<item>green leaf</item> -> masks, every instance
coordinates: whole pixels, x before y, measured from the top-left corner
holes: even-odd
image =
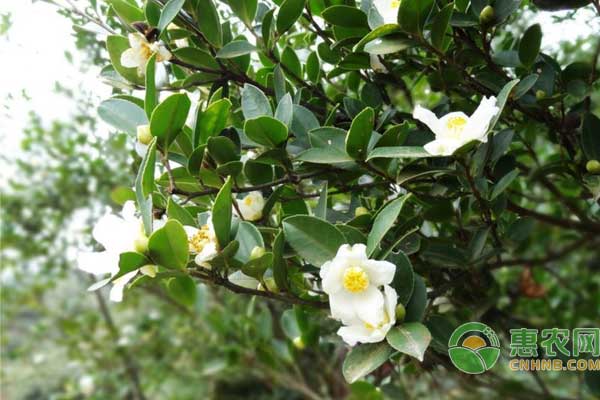
[[[326,221],[315,217],[302,215],[294,215],[283,220],[283,229],[286,240],[298,254],[308,262],[317,267],[321,267],[325,262],[334,258],[340,246],[345,243],[345,239],[342,233],[334,226]]]
[[[277,119],[267,116],[259,116],[261,117],[246,120],[244,127],[244,131],[247,137],[258,144],[270,147],[275,147],[284,142],[285,142],[288,136],[288,129],[286,125]]]
[[[265,247],[262,236],[254,224],[246,221],[242,221],[238,224],[238,228],[235,240],[239,242],[239,247],[235,255],[236,259],[243,263],[249,262],[252,250],[256,247]]]
[[[519,79],[515,79],[508,82],[504,86],[499,93],[497,97],[496,106],[500,109],[496,115],[492,120],[488,129],[488,132],[492,130],[499,119],[514,87],[519,83]]]
[[[281,64],[285,67],[284,71],[287,75],[291,75],[290,79],[298,78],[302,78],[302,66],[298,57],[295,51],[290,47],[286,46],[281,55]]]
[[[232,200],[231,196],[232,182],[232,178],[228,177],[225,183],[216,196],[212,210],[212,220],[217,240],[221,248],[225,248],[230,240],[230,236],[232,216]]]
[[[515,88],[513,99],[517,100],[528,92],[535,84],[539,78],[539,74],[530,74],[521,80]]]
[[[273,265],[273,253],[268,252],[257,258],[251,260],[244,264],[241,269],[244,274],[259,280],[263,278],[265,271]]]
[[[424,354],[431,340],[431,334],[425,325],[417,322],[410,323],[406,323],[391,329],[386,336],[387,342],[395,349],[403,353],[416,358],[422,362]]]
[[[251,25],[255,17],[257,9],[257,0],[227,0],[227,2],[230,6],[233,12],[247,25]]]
[[[306,65],[306,71],[308,79],[313,83],[317,84],[319,82],[321,71],[320,61],[316,52],[311,52],[307,58]]]
[[[186,307],[191,308],[195,305],[196,301],[197,293],[196,288],[196,284],[192,278],[188,276],[179,276],[170,279],[167,283],[167,290],[170,296],[176,301],[182,305]]]
[[[584,153],[589,160],[600,160],[600,119],[590,112],[584,116],[582,131],[581,145]]]
[[[489,199],[490,201],[496,198],[507,189],[507,188],[512,182],[519,174],[519,169],[514,169],[505,175],[498,181],[494,187]]]
[[[127,68],[122,65],[120,59],[123,52],[131,47],[126,37],[115,35],[109,35],[106,41],[106,45],[110,60],[112,65],[119,75],[131,82],[138,85],[144,85],[144,78],[138,74],[137,68]]]
[[[226,44],[223,48],[218,51],[216,55],[217,58],[227,59],[234,58],[249,54],[256,51],[256,47],[247,41],[245,40],[236,40]]]
[[[209,105],[205,111],[199,111],[196,120],[193,138],[193,144],[194,148],[207,143],[208,139],[219,135],[226,126],[232,104],[228,99],[220,99]]]
[[[353,119],[345,141],[345,149],[348,155],[349,155],[355,159],[364,160],[367,155],[367,150],[373,127],[374,121],[374,110],[369,107],[362,111]]]
[[[335,164],[340,163],[351,162],[354,160],[350,156],[343,151],[333,146],[325,148],[312,148],[300,153],[296,158],[296,160],[301,161],[319,164]]]
[[[414,43],[412,40],[395,35],[392,35],[376,39],[367,43],[364,47],[364,51],[370,54],[375,55],[384,55],[398,52],[411,47],[414,47]]]
[[[368,28],[368,22],[366,14],[358,8],[344,5],[334,5],[329,7],[322,12],[322,18],[330,24],[344,27],[353,28],[365,27]]]
[[[152,233],[149,239],[148,247],[151,258],[158,264],[167,268],[178,269],[184,269],[188,262],[189,255],[188,240],[186,232],[180,222],[175,220],[168,220],[164,226]]]
[[[542,32],[540,24],[534,24],[527,29],[523,35],[519,44],[519,50],[518,52],[520,61],[524,65],[529,66],[533,64],[537,58],[540,50],[542,37]]]
[[[154,138],[148,148],[145,155],[141,162],[135,182],[135,186],[136,198],[141,215],[146,235],[151,235],[153,227],[152,202],[152,197],[151,195],[155,187],[154,176],[156,157],[156,138]]]
[[[212,76],[216,77],[219,72],[220,74],[220,67],[219,65],[212,55],[205,51],[194,47],[184,47],[173,51],[173,55],[178,59],[192,66],[203,70]]]
[[[401,31],[400,27],[396,24],[386,24],[378,27],[365,36],[354,46],[353,51],[358,52],[363,51],[366,44],[376,39],[395,33],[397,33]]]
[[[168,26],[177,16],[184,4],[186,0],[169,0],[165,5],[162,11],[157,28],[159,29],[161,37],[162,37]]]
[[[146,68],[146,72],[145,79],[146,87],[144,107],[147,117],[150,118],[152,113],[158,102],[158,93],[156,89],[155,81],[156,59],[156,53],[150,57],[147,63]]]
[[[119,205],[123,205],[127,201],[135,201],[136,197],[135,198],[135,193],[130,187],[122,186],[118,186],[112,190],[110,194],[111,200],[115,203]]]
[[[148,120],[143,109],[130,101],[118,98],[113,98],[102,101],[98,107],[98,114],[102,120],[120,131],[122,131],[134,136],[137,134],[137,127],[140,125],[148,125]]]
[[[392,348],[386,343],[376,343],[372,344],[361,344],[354,347],[347,355],[344,361],[342,369],[344,377],[348,383],[353,383],[369,374],[386,362],[393,352]]]
[[[423,318],[425,311],[427,303],[427,292],[425,283],[423,278],[419,275],[415,274],[414,277],[414,286],[412,295],[406,307],[406,311],[405,322],[420,322]]]
[[[242,111],[245,119],[250,119],[262,116],[273,116],[271,106],[267,97],[261,90],[254,86],[249,84],[245,84],[241,96],[241,101]]]
[[[128,273],[138,269],[144,266],[152,263],[145,255],[140,253],[134,252],[126,252],[120,254],[119,259],[119,269],[118,273],[111,277],[109,281],[113,281],[119,278]]]
[[[396,290],[398,297],[398,302],[407,305],[413,293],[415,276],[413,268],[409,258],[401,251],[397,253],[391,253],[386,260],[396,265],[396,271],[391,286]]]
[[[219,15],[213,0],[198,0],[197,5],[196,12],[198,27],[208,42],[216,47],[221,47],[223,42],[222,37],[222,27],[219,19]]]
[[[144,21],[145,17],[144,12],[133,3],[128,1],[122,0],[109,0],[108,2],[113,8],[117,15],[125,22],[130,25],[136,22]]]
[[[441,9],[435,17],[433,21],[431,32],[431,42],[433,46],[442,51],[446,33],[448,29],[449,24],[453,11],[455,3],[451,2]]]
[[[378,147],[374,149],[370,152],[368,156],[367,161],[378,158],[418,158],[437,157],[428,153],[423,147],[417,146],[394,146],[390,147]]]
[[[167,203],[167,210],[166,210],[168,218],[179,221],[183,225],[192,226],[192,227],[196,226],[196,221],[190,212],[178,204],[170,196]]]
[[[422,36],[423,27],[431,9],[433,0],[402,0],[400,4],[399,15],[399,24],[404,31]]]
[[[314,214],[315,216],[324,220],[326,220],[327,212],[327,197],[328,185],[327,181],[325,181],[321,190],[317,205],[315,209]]]
[[[398,198],[386,204],[376,216],[371,231],[368,236],[367,247],[367,253],[370,257],[374,253],[380,243],[383,239],[385,235],[394,224],[407,200],[412,196],[409,194]]]
[[[283,231],[278,231],[280,232],[276,235],[272,245],[273,259],[273,277],[277,286],[284,290],[288,290],[287,265],[283,255],[284,251],[285,243],[285,239]]]
[[[284,124],[289,127],[291,125],[293,118],[293,101],[291,95],[288,93],[282,97],[277,106],[275,113],[275,118],[280,121]]]
[[[280,35],[289,30],[302,14],[305,4],[306,0],[284,0],[279,9],[276,22],[276,26],[277,30]]]
[[[163,148],[167,149],[184,127],[188,114],[191,103],[186,94],[174,94],[168,97],[155,108],[152,114],[150,122],[150,128],[152,135],[156,137],[159,143]]]

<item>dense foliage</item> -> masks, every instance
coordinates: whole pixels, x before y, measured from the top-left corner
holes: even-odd
[[[251,0],[149,0],[142,5],[132,0],[111,0],[82,9],[66,7],[74,18],[107,29],[106,47],[109,59],[100,76],[114,88],[114,96],[100,103],[98,116],[128,137],[127,147],[138,151],[129,181],[111,194],[124,208],[122,214],[103,217],[92,232],[101,253],[82,252],[79,268],[103,276],[91,289],[109,285],[111,299],[126,303],[157,295],[179,311],[168,325],[148,328],[159,337],[174,326],[184,326],[186,343],[178,346],[195,378],[194,364],[218,357],[219,378],[211,389],[218,399],[244,392],[244,379],[259,396],[314,398],[374,398],[425,395],[481,396],[472,387],[494,386],[495,396],[517,398],[587,395],[598,389],[597,376],[510,374],[505,368],[467,380],[449,363],[447,344],[452,330],[463,322],[479,320],[494,328],[505,341],[511,327],[580,327],[597,325],[600,296],[598,246],[600,195],[599,42],[574,61],[541,52],[543,26],[527,23],[524,16],[549,10],[589,7],[600,13],[598,2],[493,0],[421,1],[287,0],[270,2]],[[129,373],[131,396],[140,399],[157,388]],[[251,375],[281,387],[267,390],[251,381]],[[197,332],[207,329],[224,336],[210,341]],[[164,343],[164,363],[178,363]],[[82,171],[79,177],[104,173]]]

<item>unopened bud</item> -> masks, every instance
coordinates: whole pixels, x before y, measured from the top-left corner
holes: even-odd
[[[141,126],[137,126],[137,139],[141,144],[148,145],[152,141],[153,137],[151,134],[149,125],[139,125]]]
[[[369,212],[367,208],[360,206],[362,207],[357,207],[355,210],[355,217],[358,217],[362,215],[368,214]]]
[[[293,344],[297,349],[302,350],[305,348],[305,344],[300,335],[292,340]]]
[[[535,92],[535,95],[537,100],[541,100],[545,98],[546,96],[546,92],[540,89]]]
[[[593,174],[600,174],[600,161],[596,160],[591,160],[586,163],[586,167],[587,171]]]
[[[134,241],[134,248],[136,252],[142,253],[146,253],[148,250],[148,245],[149,241],[148,237],[142,234],[142,235],[138,236]]]
[[[403,304],[399,303],[396,307],[395,311],[396,319],[397,322],[402,322],[404,319],[406,314],[406,310]]]
[[[250,256],[250,260],[253,260],[258,258],[264,255],[265,253],[265,248],[260,246],[255,246],[252,250]]]
[[[481,25],[485,25],[483,26],[489,25],[494,22],[495,18],[495,12],[493,7],[489,5],[485,6],[487,7],[484,7],[479,16],[479,20]]]
[[[156,275],[158,271],[158,269],[157,265],[149,264],[146,265],[140,268],[140,272],[144,275],[154,278]]]
[[[264,283],[269,292],[275,292],[275,293],[279,292],[279,289],[274,279],[275,278],[269,277],[264,279]]]

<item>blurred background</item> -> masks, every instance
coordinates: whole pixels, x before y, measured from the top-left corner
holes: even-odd
[[[89,246],[91,225],[109,208],[118,209],[123,202],[121,187],[131,187],[134,167],[133,139],[110,131],[96,116],[96,105],[112,91],[97,77],[108,56],[100,44],[103,32],[47,1],[1,0],[0,7],[0,183],[2,207],[1,254],[1,328],[2,362],[0,399],[242,399],[309,399],[332,398],[370,399],[411,397],[405,389],[383,385],[383,392],[364,382],[347,387],[340,373],[344,350],[338,343],[322,343],[317,350],[294,340],[298,335],[298,321],[302,321],[302,310],[282,310],[279,306],[199,286],[198,302],[191,311],[157,291],[131,291],[123,304],[108,303],[103,292],[86,292],[93,279],[77,270],[73,262],[77,249]],[[566,62],[591,58],[593,44],[590,38],[599,34],[600,24],[590,7],[573,12],[539,13],[535,16],[544,30],[544,49]],[[411,386],[410,395],[433,398],[474,396],[463,383],[448,379],[441,369],[434,374],[404,378],[404,387]],[[64,2],[86,7],[89,0]],[[515,378],[514,385],[527,385]],[[525,27],[513,26],[519,33]]]

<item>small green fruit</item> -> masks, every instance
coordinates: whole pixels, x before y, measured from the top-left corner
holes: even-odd
[[[149,145],[154,137],[151,134],[149,125],[141,125],[137,127],[137,138],[140,143],[145,145]]]
[[[495,19],[495,12],[493,7],[489,5],[487,5],[481,12],[479,16],[479,20],[481,25],[485,26],[489,25],[493,23]]]
[[[140,235],[139,237],[134,240],[134,247],[135,251],[141,253],[145,253],[148,251],[148,247],[149,239],[144,235]]]
[[[355,210],[355,217],[358,217],[362,215],[368,214],[369,212],[367,208],[360,206],[362,207],[357,207]]]
[[[406,310],[403,304],[399,303],[396,307],[395,311],[396,319],[397,322],[402,322],[404,319],[406,315]]]
[[[600,161],[596,160],[591,160],[586,163],[586,168],[589,173],[596,174],[600,174]]]
[[[301,336],[297,336],[299,337],[294,338],[292,342],[293,342],[294,348],[295,346],[298,350],[302,350],[305,348],[305,344],[303,341]]]
[[[546,98],[546,92],[542,90],[537,90],[535,93],[536,98],[537,100],[541,100],[545,98]]]

